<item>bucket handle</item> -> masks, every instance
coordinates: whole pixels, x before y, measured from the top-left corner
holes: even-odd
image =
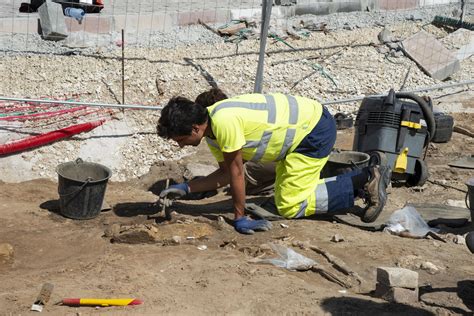
[[[360,169],[360,168],[356,163],[355,164],[353,160],[349,160],[350,164],[356,169]]]
[[[81,192],[87,184],[94,180],[90,177],[89,177],[85,180],[84,184],[82,184],[80,188],[74,192],[63,194],[58,190],[58,193],[60,197],[64,197],[72,195],[75,195]]]

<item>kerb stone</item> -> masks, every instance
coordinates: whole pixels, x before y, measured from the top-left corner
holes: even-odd
[[[390,267],[378,267],[377,270],[377,282],[390,287],[395,287],[413,289],[418,288],[418,273],[414,271],[402,268]]]
[[[418,288],[414,289],[410,289],[394,287],[390,287],[380,283],[376,283],[375,296],[383,299],[387,301],[392,302],[406,304],[411,304],[419,302],[419,292]]]

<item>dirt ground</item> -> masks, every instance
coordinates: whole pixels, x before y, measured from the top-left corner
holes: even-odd
[[[473,257],[465,245],[429,239],[408,239],[381,232],[371,232],[339,223],[327,218],[275,222],[272,230],[250,236],[240,235],[227,223],[218,220],[219,216],[231,221],[232,213],[230,197],[222,192],[213,197],[196,201],[184,201],[176,205],[174,221],[165,221],[161,216],[149,217],[158,211],[152,206],[158,197],[153,193],[166,177],[177,177],[177,165],[163,164],[152,168],[149,174],[133,182],[108,183],[106,200],[113,210],[103,212],[95,219],[82,221],[67,219],[50,209],[58,197],[56,182],[43,179],[14,184],[0,182],[0,242],[13,245],[14,255],[9,261],[0,261],[0,315],[27,315],[43,283],[49,282],[55,285],[50,303],[42,314],[59,315],[80,315],[95,314],[108,315],[207,314],[306,314],[436,315],[471,314],[474,309],[474,274]],[[450,168],[445,163],[474,151],[473,138],[454,133],[451,142],[430,145],[427,158],[432,179],[465,191],[465,181],[474,175],[474,170]],[[376,270],[380,266],[398,266],[410,268],[419,272],[420,302],[415,304],[394,304],[374,297]],[[269,265],[249,262],[255,257],[268,252],[269,242],[279,242],[314,260],[343,280],[352,281],[353,287],[346,289],[329,281],[314,271],[295,272]],[[462,207],[464,192],[428,183],[423,188],[391,187],[386,212],[392,212],[408,202],[453,203]],[[52,305],[66,297],[90,297],[105,298],[130,297],[145,300],[140,306],[92,308]],[[311,242],[341,259],[365,280],[360,286],[329,265],[324,257],[312,251],[290,246],[297,240]],[[351,149],[352,129],[338,132],[337,147]],[[111,242],[110,236],[123,227],[142,231],[128,238]],[[199,152],[185,160],[209,164],[212,159],[204,145]],[[472,127],[474,114],[455,114],[456,124]],[[419,267],[421,262],[431,262],[439,269],[432,273]],[[337,243],[329,241],[334,234],[342,235],[345,241]],[[464,226],[463,233],[473,228]]]

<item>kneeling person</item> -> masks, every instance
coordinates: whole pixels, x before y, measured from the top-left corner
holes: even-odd
[[[173,97],[163,109],[158,124],[158,133],[161,137],[174,139],[181,147],[188,145],[197,146],[205,138],[213,155],[219,163],[219,169],[206,177],[171,186],[160,194],[161,198],[179,198],[191,192],[199,192],[211,190],[230,184],[235,217],[234,226],[237,231],[244,233],[270,229],[270,222],[263,220],[251,220],[244,216],[245,194],[245,181],[244,162],[248,161],[265,163],[276,162],[275,175],[275,204],[280,214],[287,218],[300,218],[319,213],[351,208],[354,204],[355,197],[362,196],[368,198],[369,204],[361,219],[367,222],[374,221],[383,209],[386,201],[386,188],[390,180],[391,170],[385,166],[374,166],[326,179],[320,179],[320,173],[327,161],[336,139],[336,128],[334,120],[327,109],[315,100],[302,97],[280,94],[249,94],[228,98],[217,88],[200,95],[195,102],[182,97]]]

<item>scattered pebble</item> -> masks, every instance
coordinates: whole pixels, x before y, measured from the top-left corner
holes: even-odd
[[[8,262],[13,260],[14,253],[14,249],[12,245],[8,243],[0,243],[0,263],[4,262]]]
[[[182,243],[182,239],[181,236],[173,236],[172,238],[172,242],[175,244],[180,244]]]
[[[447,199],[446,202],[447,205],[450,206],[459,207],[463,207],[464,209],[465,205],[465,204],[464,200],[457,200]]]
[[[334,242],[341,242],[345,240],[343,236],[339,234],[334,234],[336,235],[332,236],[331,241]]]
[[[280,223],[280,226],[283,228],[289,228],[289,225],[282,223]]]
[[[454,239],[453,238],[454,243],[458,244],[459,245],[466,245],[466,241],[464,236],[460,235],[456,235]]]
[[[435,274],[439,272],[440,270],[437,266],[430,262],[426,261],[421,264],[420,268],[426,271],[431,274]]]
[[[202,250],[206,250],[208,247],[205,245],[200,245],[196,247],[198,248],[196,249]]]

